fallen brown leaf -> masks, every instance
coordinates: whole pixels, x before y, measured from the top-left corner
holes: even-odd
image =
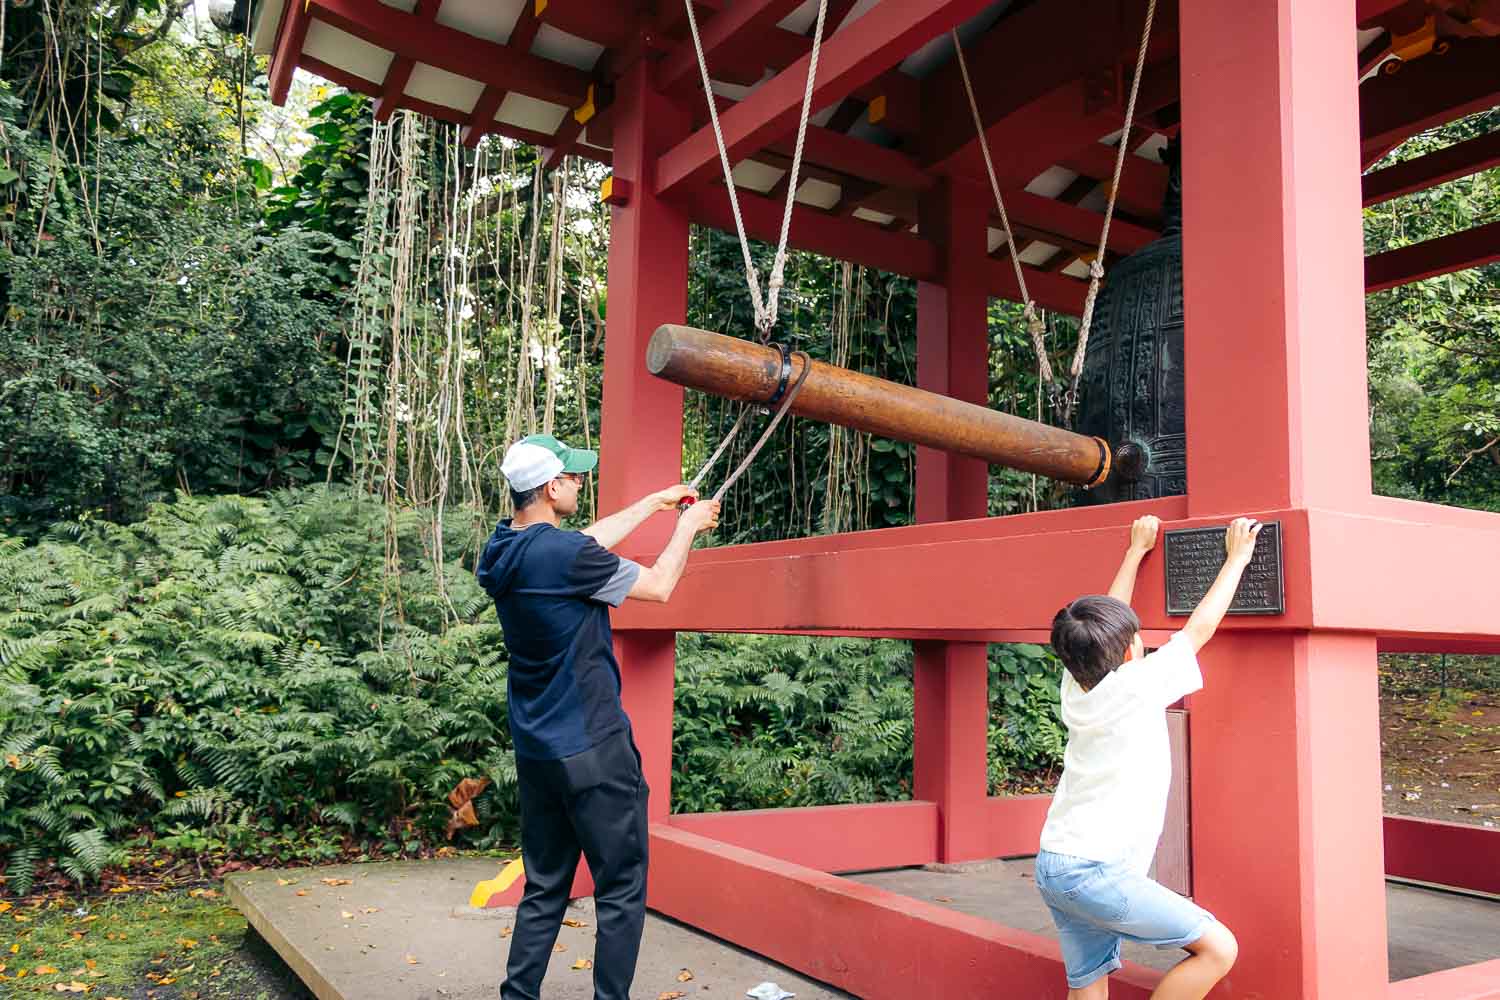
[[[659,994],[657,1000],[680,1000],[688,995],[682,991],[668,991]]]
[[[557,942],[554,946],[553,951],[558,954],[567,950],[567,946],[561,942]]]
[[[420,964],[419,960],[410,954],[405,955],[405,962],[410,965],[415,965]]]
[[[561,923],[565,926],[576,928],[581,928],[589,925],[587,923],[573,918],[565,918]]]
[[[680,982],[688,982],[694,979],[693,973],[689,969],[683,968],[676,978]]]
[[[347,879],[329,878],[325,878],[319,879],[323,884],[331,886],[339,886],[351,884],[351,880]]]
[[[341,918],[346,920],[354,918],[355,914],[350,911],[345,910],[340,912]]]
[[[575,970],[586,970],[592,968],[592,961],[585,958],[580,958],[573,963],[571,968]]]

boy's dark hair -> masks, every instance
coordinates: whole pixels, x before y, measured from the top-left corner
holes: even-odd
[[[513,511],[520,512],[535,502],[539,499],[548,483],[544,483],[530,489],[523,491],[510,490]]]
[[[1101,595],[1088,595],[1076,599],[1055,615],[1051,632],[1051,645],[1074,678],[1084,690],[1089,690],[1122,663],[1135,634],[1140,630],[1140,619],[1127,604],[1114,598]]]

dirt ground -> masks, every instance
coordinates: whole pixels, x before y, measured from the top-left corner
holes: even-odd
[[[1388,813],[1500,828],[1500,694],[1451,694],[1447,696],[1383,694],[1381,703],[1384,809]]]

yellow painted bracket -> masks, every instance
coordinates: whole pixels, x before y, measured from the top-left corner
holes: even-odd
[[[877,124],[885,118],[887,113],[887,100],[885,95],[879,95],[871,100],[868,105],[868,119],[871,124]]]
[[[629,202],[630,186],[628,181],[610,175],[603,180],[600,187],[600,199],[603,203],[611,205],[622,206]]]
[[[595,92],[595,85],[591,82],[588,87],[585,103],[573,110],[573,116],[580,125],[585,125],[596,115]]]
[[[1429,54],[1433,49],[1436,42],[1435,18],[1429,14],[1421,27],[1410,33],[1402,35],[1393,35],[1391,46],[1392,53],[1403,61],[1410,61]]]
[[[549,0],[535,0],[534,5],[534,14],[536,17],[540,17],[548,6]]]
[[[471,894],[469,905],[474,908],[485,908],[493,897],[506,891],[520,878],[524,875],[524,867],[521,858],[510,862],[492,879],[479,882]]]

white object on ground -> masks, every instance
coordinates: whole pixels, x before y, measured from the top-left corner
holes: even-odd
[[[784,990],[773,982],[763,982],[746,991],[746,996],[761,1000],[786,1000],[795,996],[795,994]]]

